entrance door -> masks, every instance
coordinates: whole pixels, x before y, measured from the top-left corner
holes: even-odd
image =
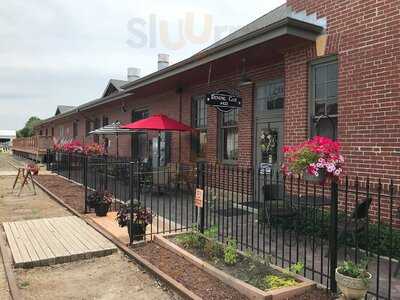
[[[283,158],[282,147],[283,149],[283,122],[281,121],[268,122],[262,121],[264,122],[257,122],[256,127],[256,139],[255,152],[256,163],[255,167],[260,170],[261,174],[270,174],[271,172],[275,175],[277,171],[279,171]]]
[[[266,195],[267,191],[269,196],[268,199],[274,198],[275,199],[280,197],[282,192],[281,181],[278,175],[283,159],[283,122],[284,94],[283,79],[279,79],[270,81],[261,82],[256,85],[255,96],[255,122],[254,126],[255,130],[254,157],[255,181],[256,186],[255,189],[260,197],[256,197],[262,201],[262,195]]]

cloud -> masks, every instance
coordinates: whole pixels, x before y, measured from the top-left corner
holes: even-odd
[[[164,51],[171,55],[171,62],[176,62],[190,56],[215,41],[211,38],[199,44],[186,41],[184,47],[176,50],[165,47],[160,38],[159,25],[162,20],[167,22],[171,39],[179,36],[179,21],[185,19],[189,12],[195,15],[194,33],[200,34],[204,28],[204,15],[211,16],[212,26],[240,27],[285,2],[284,0],[273,0],[269,1],[253,0],[241,3],[226,0],[220,1],[195,1],[181,0],[171,1],[157,0],[151,1],[113,0],[82,1],[40,0],[1,0],[0,5],[0,110],[0,128],[17,129],[22,127],[29,116],[34,114],[43,117],[53,115],[57,104],[77,105],[100,96],[110,78],[126,78],[126,67],[142,67],[142,76],[156,70],[156,54]],[[131,48],[127,42],[134,37],[128,26],[132,19],[141,19],[145,24],[143,34],[156,41],[153,48],[147,44],[143,47]],[[156,20],[154,37],[149,30],[152,15]]]

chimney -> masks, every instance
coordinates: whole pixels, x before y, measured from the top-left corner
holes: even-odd
[[[169,55],[167,54],[158,54],[158,70],[161,70],[169,66]]]
[[[140,68],[130,67],[127,71],[127,79],[129,82],[134,81],[140,78]]]

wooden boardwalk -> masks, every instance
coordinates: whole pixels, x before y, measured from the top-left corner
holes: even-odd
[[[116,246],[76,216],[63,217],[29,220],[3,223],[4,230],[6,234],[9,247],[10,247],[14,262],[16,267],[31,267],[62,263],[99,256],[104,256],[112,253],[117,250]]]

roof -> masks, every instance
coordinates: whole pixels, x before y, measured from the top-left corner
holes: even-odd
[[[128,83],[129,82],[124,80],[110,79],[102,95],[102,97],[108,96],[117,92],[123,91],[122,86]]]
[[[280,36],[291,35],[308,40],[313,41],[326,29],[326,18],[318,18],[316,13],[308,15],[306,11],[297,12],[285,4],[275,9],[206,48],[186,59],[131,82],[119,80],[111,79],[101,98],[83,104],[75,108],[75,111],[92,108],[96,106],[129,96],[129,93],[136,89],[195,68],[220,58],[264,42],[271,40]],[[55,116],[43,121],[39,124],[54,120]],[[115,88],[118,91],[109,91],[110,86]],[[68,111],[65,116],[69,115],[72,111]]]
[[[0,130],[0,138],[3,138],[16,137],[16,131],[14,130]]]
[[[184,60],[134,81],[126,84],[122,88],[129,91],[134,89],[177,74],[199,66],[228,55],[284,35],[291,35],[314,41],[325,30],[327,22],[325,18],[318,18],[316,13],[308,15],[306,11],[295,12],[291,7],[284,4],[266,14],[215,43],[190,57]]]
[[[62,114],[75,108],[75,106],[59,105],[58,104],[55,115],[57,115]]]
[[[291,7],[284,4],[269,12],[248,24],[211,45],[200,52],[206,51],[240,38],[249,34],[255,32],[287,18],[291,18],[303,21],[324,27],[327,24],[324,18],[317,19],[315,15],[309,15],[304,11],[298,13],[298,12],[293,11]]]

